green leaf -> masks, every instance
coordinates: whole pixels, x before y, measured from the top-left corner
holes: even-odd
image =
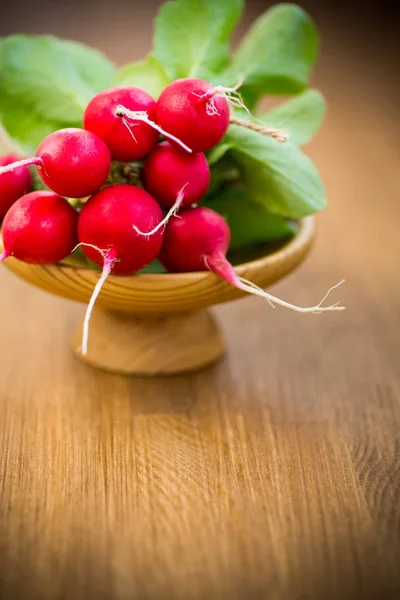
[[[323,95],[318,91],[314,89],[309,89],[298,95],[262,116],[259,119],[269,126],[273,126],[289,132],[291,142],[301,145],[308,143],[318,130],[323,120],[325,112],[325,101]]]
[[[0,46],[0,109],[4,110],[3,96],[31,109],[34,114],[46,121],[56,121],[60,123],[69,124],[81,121],[86,104],[98,91],[111,85],[113,68],[110,62],[99,53],[74,42],[69,42],[49,36],[33,36],[15,35],[3,40]]]
[[[207,160],[210,166],[212,166],[222,159],[222,158],[229,150],[231,146],[223,141],[213,148],[207,154]]]
[[[238,165],[244,179],[248,196],[250,200],[264,206],[269,212],[290,218],[298,218],[324,209],[326,205],[325,195],[323,185],[318,172],[309,157],[302,153],[300,149],[290,142],[280,143],[271,138],[238,126],[231,126],[226,135],[226,142],[233,144],[230,153]]]
[[[59,39],[58,41],[65,52],[73,62],[82,79],[89,85],[91,90],[94,94],[99,92],[112,86],[116,70],[116,65],[104,54],[100,51],[84,44],[69,40],[65,40]]]
[[[0,116],[0,154],[14,154],[17,156],[24,157],[24,151],[22,147],[17,140],[12,138],[7,131],[1,121],[1,114]]]
[[[236,249],[255,244],[280,241],[292,236],[294,232],[292,226],[285,221],[282,217],[269,213],[264,206],[251,202],[247,199],[245,188],[236,186],[232,188],[227,188],[222,192],[214,197],[205,199],[201,204],[213,209],[225,218],[231,230],[231,238],[230,249]]]
[[[229,36],[240,16],[242,9],[242,0],[177,0],[163,4],[155,22],[154,54],[171,79],[176,79],[186,77],[196,77],[209,79],[228,64],[229,58]]]
[[[224,80],[232,84],[237,81],[241,74],[244,78],[244,84],[241,90],[245,98],[252,95],[254,103],[255,97],[264,94],[291,94],[300,92],[306,87],[310,74],[311,69],[316,59],[318,50],[318,33],[310,18],[305,11],[295,4],[278,4],[266,12],[254,23],[240,45],[232,60],[231,64],[224,75]]]
[[[164,266],[160,263],[158,259],[155,259],[154,261],[139,271],[138,270],[138,274],[158,274],[167,273],[167,271]]]
[[[123,66],[116,74],[115,81],[116,85],[129,85],[138,87],[144,90],[156,100],[164,88],[171,81],[156,58],[149,54],[146,59]]]
[[[240,172],[238,167],[230,156],[226,156],[210,168],[211,180],[207,193],[207,197],[213,195],[219,191],[227,182],[237,182],[240,178]]]
[[[11,139],[19,145],[26,155],[31,156],[35,153],[37,147],[44,137],[56,130],[65,126],[65,124],[58,123],[54,121],[47,120],[36,115],[31,106],[21,103],[17,103],[13,101],[4,94],[0,99],[0,120]],[[80,125],[77,122],[76,126]]]
[[[223,141],[206,153],[207,160],[210,167],[210,171],[211,177],[210,184],[208,189],[207,196],[210,196],[218,192],[225,183],[229,181],[234,181],[239,178],[240,174],[237,166],[227,154],[231,148],[231,144]]]

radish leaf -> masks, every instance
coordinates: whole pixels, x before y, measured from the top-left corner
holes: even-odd
[[[0,44],[0,114],[4,126],[10,134],[20,140],[26,147],[36,145],[39,139],[60,127],[75,126],[81,122],[86,105],[97,92],[111,86],[115,69],[112,63],[101,52],[71,41],[61,40],[51,36],[14,35],[3,39]]]
[[[245,183],[248,199],[262,205],[270,212],[289,218],[298,218],[324,209],[326,205],[324,188],[317,170],[310,159],[295,145],[289,142],[280,143],[271,138],[238,126],[231,126],[226,136],[226,141],[232,144],[230,154],[238,165]]]
[[[154,54],[172,80],[185,77],[196,77],[209,79],[227,65],[229,60],[229,36],[240,16],[242,9],[242,0],[177,0],[163,4],[155,21]]]
[[[15,102],[4,94],[0,99],[0,120],[4,128],[13,141],[17,143],[23,152],[28,156],[32,156],[35,152],[37,147],[44,138],[52,132],[65,126],[66,125],[43,118],[35,114],[32,106],[21,102]],[[70,125],[79,126],[79,123]],[[9,148],[3,150],[9,152]]]
[[[206,199],[201,204],[214,210],[223,216],[226,220],[230,228],[231,234],[231,238],[230,249],[235,249],[254,244],[279,241],[291,237],[294,232],[293,225],[289,224],[280,216],[269,213],[263,205],[248,201],[246,194],[246,190],[241,186],[235,186],[233,187],[227,187],[222,191],[214,196]]]
[[[161,92],[170,81],[163,68],[154,56],[148,55],[144,60],[128,64],[124,66],[116,73],[115,82],[116,85],[131,85],[142,89],[152,96],[152,97],[157,100]]]
[[[233,84],[240,76],[244,76],[244,84],[241,90],[246,98],[251,97],[253,101],[262,94],[292,94],[300,92],[306,87],[312,67],[317,57],[318,47],[318,33],[310,18],[305,11],[295,4],[278,4],[267,11],[252,25],[233,57],[230,65],[224,75],[224,79]]]
[[[314,89],[310,89],[303,92],[260,117],[260,120],[266,124],[283,130],[289,132],[290,140],[298,145],[303,145],[308,143],[316,133],[322,122],[325,111],[325,102],[324,98],[320,92]]]

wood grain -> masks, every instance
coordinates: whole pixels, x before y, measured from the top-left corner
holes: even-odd
[[[253,298],[217,307],[231,352],[214,368],[194,375],[158,379],[126,378],[94,371],[76,362],[68,349],[68,339],[84,307],[39,291],[1,268],[2,310],[2,356],[0,374],[0,597],[6,600],[191,600],[264,598],[270,600],[398,598],[400,594],[400,475],[399,471],[400,393],[399,333],[400,329],[399,239],[399,138],[396,127],[399,114],[397,82],[382,69],[384,59],[375,55],[377,44],[353,43],[351,30],[340,28],[327,34],[315,83],[327,92],[329,113],[321,135],[308,147],[326,183],[331,208],[318,218],[318,239],[310,259],[291,277],[276,286],[275,294],[306,304],[344,276],[347,281],[339,296],[347,311],[317,317],[270,309],[266,303]],[[120,31],[114,47],[128,45],[133,33],[127,28]],[[93,22],[91,43],[102,39]]]

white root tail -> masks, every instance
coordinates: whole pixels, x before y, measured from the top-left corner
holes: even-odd
[[[73,253],[77,248],[82,246],[91,248],[99,252],[103,259],[103,267],[101,275],[93,291],[86,311],[83,325],[81,345],[81,351],[83,355],[87,354],[88,349],[89,329],[90,321],[93,309],[98,296],[106,280],[110,274],[114,265],[118,260],[114,251],[109,249],[102,249],[92,244],[88,243],[80,242],[73,249],[71,253]]]
[[[138,121],[143,122],[147,124],[157,131],[166,138],[171,140],[180,145],[186,152],[192,153],[192,149],[185,144],[180,139],[173,135],[167,132],[154,122],[150,120],[146,111],[132,111],[128,109],[122,105],[118,105],[116,111],[116,116],[129,119],[133,121]]]
[[[254,289],[258,290],[261,292],[265,291],[264,290],[252,282],[242,277],[239,278],[241,282],[248,285]],[[269,299],[267,297],[267,300],[270,306],[275,310],[276,308],[275,304]]]
[[[188,184],[187,182],[180,191],[174,204],[160,223],[149,232],[144,232],[139,229],[136,225],[133,225],[134,230],[140,235],[147,237],[149,237],[157,232],[161,228],[166,226],[168,222],[172,217],[176,216],[176,214],[180,208],[184,198],[184,190]]]
[[[115,252],[111,251],[104,258],[103,269],[100,277],[96,284],[89,302],[85,315],[83,326],[81,346],[81,351],[83,355],[87,355],[88,350],[89,330],[90,320],[95,303],[104,284],[111,272],[116,260]]]
[[[133,139],[136,144],[137,142],[137,140],[125,116],[122,116],[121,118],[124,125],[127,129]]]
[[[95,245],[88,243],[80,242],[72,249],[71,254],[80,247],[86,247],[91,248],[97,251],[102,257],[105,260],[109,258],[112,252],[110,249],[102,249]],[[117,262],[118,259],[114,259],[114,262]]]
[[[344,306],[339,306],[339,302],[329,306],[322,306],[323,303],[332,291],[341,285],[345,281],[343,280],[330,288],[320,302],[316,306],[310,307],[300,307],[287,302],[271,295],[253,284],[249,285],[246,281],[239,277],[238,276],[239,284],[235,286],[242,290],[266,299],[271,304],[276,304],[298,312],[305,313],[320,314],[323,312],[346,310]]]
[[[344,279],[329,289],[325,295],[317,305],[310,307],[302,307],[289,303],[274,296],[263,290],[254,284],[237,275],[233,267],[222,253],[218,253],[213,256],[204,257],[204,261],[207,267],[218,275],[228,283],[241,290],[260,297],[267,300],[271,305],[279,305],[297,312],[319,314],[323,312],[346,310],[344,306],[339,306],[339,302],[329,306],[321,306],[332,291],[341,285],[344,281]]]

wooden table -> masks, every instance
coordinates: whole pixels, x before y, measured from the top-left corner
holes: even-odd
[[[311,258],[296,274],[274,288],[276,294],[304,305],[313,302],[343,276],[347,282],[337,295],[348,308],[346,312],[314,317],[271,308],[256,298],[217,308],[231,349],[225,360],[210,370],[188,376],[165,379],[126,379],[93,371],[74,361],[68,349],[70,334],[84,308],[32,289],[1,268],[0,471],[0,597],[10,600],[252,599],[395,598],[400,591],[400,419],[399,150],[399,136],[394,127],[398,106],[394,85],[367,47],[352,46],[350,32],[345,46],[328,37],[315,82],[327,93],[330,111],[321,136],[308,147],[326,182],[331,207],[318,218],[319,237]]]

